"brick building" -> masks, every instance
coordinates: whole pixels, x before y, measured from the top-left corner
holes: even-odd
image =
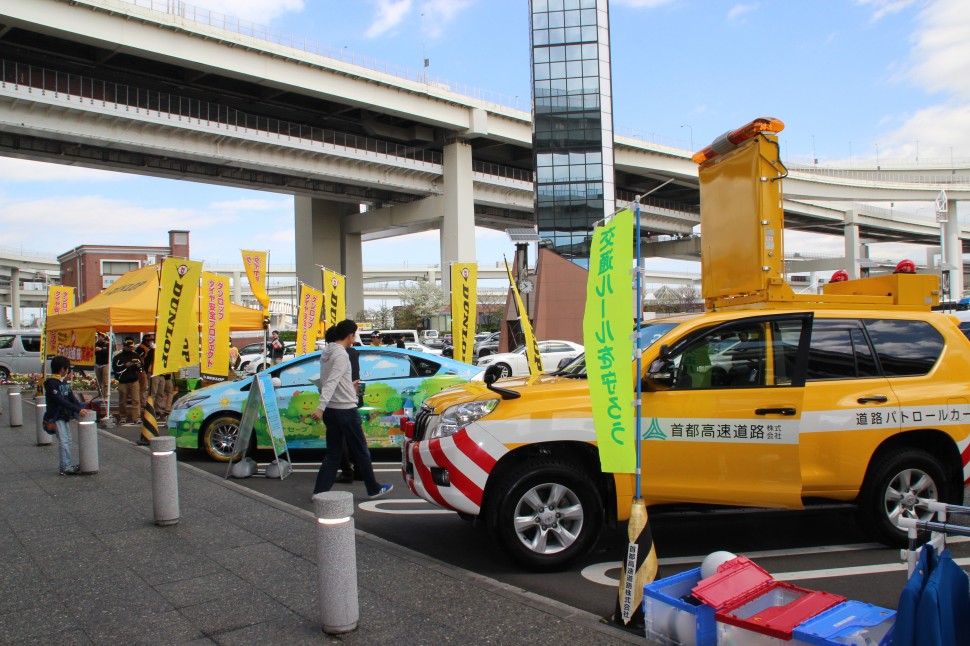
[[[81,245],[57,257],[61,273],[61,284],[76,287],[77,305],[94,297],[125,273],[149,264],[159,264],[168,256],[189,258],[189,232],[182,230],[169,230],[169,245],[164,247],[133,246]]]

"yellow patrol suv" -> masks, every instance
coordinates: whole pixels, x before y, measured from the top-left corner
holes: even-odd
[[[939,298],[936,275],[896,274],[828,284],[823,295],[795,295],[782,277],[780,178],[785,174],[776,150],[780,122],[765,119],[760,125],[728,133],[700,158],[705,313],[648,322],[637,335],[642,350],[642,494],[647,503],[694,503],[800,509],[809,498],[857,502],[863,526],[886,544],[900,544],[906,536],[895,523],[898,516],[915,514],[918,499],[962,503],[970,448],[970,344],[952,317],[930,310]],[[428,398],[404,433],[403,472],[408,486],[417,495],[441,507],[484,520],[500,544],[517,560],[535,569],[555,568],[591,548],[604,522],[626,521],[634,493],[634,475],[602,472],[583,356],[554,375],[469,383]],[[719,223],[707,216],[715,205]]]

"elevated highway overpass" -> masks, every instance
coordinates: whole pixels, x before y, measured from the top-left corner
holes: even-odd
[[[6,0],[0,8],[0,155],[280,192],[295,195],[297,275],[309,284],[319,284],[318,263],[336,267],[348,275],[353,306],[363,304],[364,275],[359,242],[435,228],[441,230],[441,262],[474,260],[474,225],[500,229],[533,224],[531,114],[494,100],[461,94],[442,84],[349,63],[221,16],[163,0]],[[931,201],[945,188],[954,211],[947,228],[947,257],[959,257],[969,238],[956,221],[956,203],[970,192],[970,166],[939,168],[826,169],[791,165],[785,184],[787,227],[846,236],[846,262],[858,272],[860,241],[940,244],[938,223],[854,203],[864,201]],[[643,232],[652,254],[665,255],[699,223],[696,167],[687,151],[626,137],[615,137],[617,203],[645,193]]]

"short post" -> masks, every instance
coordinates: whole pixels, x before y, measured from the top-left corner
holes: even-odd
[[[18,392],[8,391],[9,425],[12,427],[17,427],[22,426],[23,421],[22,404],[22,393]]]
[[[329,635],[349,632],[357,628],[359,617],[359,605],[357,576],[353,494],[345,491],[331,491],[316,494],[313,499],[317,521],[317,547],[319,602],[322,630]]]
[[[46,403],[41,403],[36,405],[36,432],[37,446],[50,446],[52,443],[51,436],[44,428],[44,418],[46,411]]]
[[[86,475],[96,474],[99,470],[99,458],[98,439],[96,423],[93,414],[81,417],[78,423],[78,444],[80,473]]]
[[[175,452],[175,437],[171,436],[153,437],[150,441],[154,516],[156,525],[161,526],[173,525],[179,523],[180,513],[178,493],[177,464]]]

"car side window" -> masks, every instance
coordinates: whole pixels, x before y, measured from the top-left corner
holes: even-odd
[[[942,335],[928,322],[916,320],[880,319],[866,319],[864,324],[873,345],[884,375],[889,377],[925,375],[933,368],[943,351],[944,343]]]
[[[865,335],[859,322],[850,320],[832,320],[816,319],[813,325],[805,380],[810,381],[862,378],[879,376],[872,352]]]
[[[400,378],[408,378],[414,376],[410,357],[381,352],[361,352],[359,356],[361,380],[370,381]]]
[[[320,364],[318,359],[314,358],[299,362],[287,366],[274,375],[280,379],[282,387],[318,385],[320,374]]]
[[[30,352],[40,352],[40,336],[21,336],[21,343],[25,351]]]
[[[441,364],[427,359],[416,357],[412,357],[411,360],[419,377],[429,377],[437,374],[441,367]]]

